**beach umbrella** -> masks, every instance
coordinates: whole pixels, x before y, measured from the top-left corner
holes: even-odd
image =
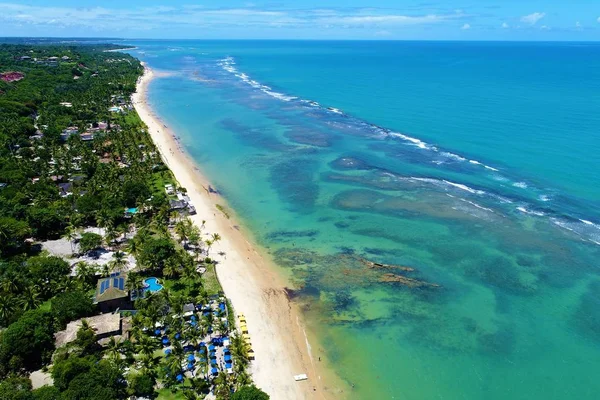
[[[190,354],[187,359],[189,360],[187,361],[193,362],[191,361],[195,361],[195,356],[192,354]]]
[[[218,370],[216,368],[212,368],[211,370],[211,374],[216,375],[218,374]]]
[[[203,340],[202,343],[201,341],[199,345],[202,347],[205,347],[206,345],[206,344]]]
[[[200,357],[200,362],[207,362],[207,359],[202,357],[201,359]]]
[[[189,370],[193,370],[194,368],[194,364],[192,363],[188,363],[187,368]]]
[[[213,351],[215,350],[215,346],[211,344],[208,348],[210,350],[208,351]]]
[[[231,361],[232,359],[230,355],[225,355],[224,358],[225,361],[228,362],[226,361]]]
[[[226,369],[228,369],[232,368],[232,364],[230,363],[226,363],[225,365]]]
[[[184,378],[182,374],[178,374],[176,377],[176,379],[178,382],[182,382]]]
[[[175,335],[175,339],[179,340],[181,336],[180,333],[176,333]]]
[[[172,353],[172,350],[170,349],[165,349],[164,352],[167,356],[168,355]]]
[[[160,336],[161,332],[161,331],[160,329],[156,329],[154,333],[155,333],[155,336]]]
[[[197,326],[197,322],[195,320],[191,320],[190,323],[190,325],[194,327]]]
[[[167,345],[170,343],[167,337],[163,337],[162,340],[162,344],[166,346]]]

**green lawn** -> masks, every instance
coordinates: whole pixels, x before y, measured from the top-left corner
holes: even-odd
[[[202,276],[204,283],[205,289],[209,295],[213,295],[221,293],[222,289],[218,281],[214,265],[212,264],[206,267],[206,272]]]

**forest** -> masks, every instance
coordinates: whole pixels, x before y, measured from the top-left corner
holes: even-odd
[[[0,399],[100,399],[137,398],[199,399],[211,393],[218,399],[268,399],[267,395],[253,385],[248,369],[253,354],[248,342],[236,331],[232,307],[224,297],[216,276],[217,263],[210,257],[210,246],[221,238],[191,224],[184,210],[174,210],[171,203],[179,197],[165,192],[165,185],[174,185],[179,196],[185,196],[185,188],[179,188],[168,168],[164,165],[130,99],[144,67],[131,55],[114,51],[119,46],[88,43],[84,45],[60,45],[0,44]],[[110,312],[128,332],[100,340],[98,331],[90,321],[108,311],[101,309],[101,283],[119,276],[126,277],[124,302]],[[219,349],[219,356],[234,360],[218,366],[204,338],[216,335],[230,344]],[[57,345],[57,337],[76,321],[77,329],[67,343]],[[146,280],[160,280],[162,290],[148,293]],[[36,384],[35,374],[44,377],[44,385]]]

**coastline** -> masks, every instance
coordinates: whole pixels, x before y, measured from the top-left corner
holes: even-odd
[[[218,261],[217,274],[226,296],[230,299],[236,312],[245,314],[256,358],[251,364],[250,370],[256,384],[274,399],[322,399],[343,397],[342,390],[332,390],[327,384],[333,374],[324,367],[326,363],[317,361],[318,355],[312,355],[299,310],[288,299],[283,280],[269,263],[268,257],[261,254],[242,232],[234,218],[228,218],[216,208],[217,204],[226,204],[225,199],[207,190],[209,183],[179,143],[174,132],[161,122],[146,101],[148,84],[158,75],[143,63],[145,72],[138,81],[136,93],[131,97],[136,111],[147,126],[151,137],[166,164],[171,170],[180,186],[185,187],[198,214],[189,217],[199,228],[204,220],[205,232],[221,234],[222,239],[212,247],[211,256]],[[307,373],[308,381],[296,382],[292,376]]]

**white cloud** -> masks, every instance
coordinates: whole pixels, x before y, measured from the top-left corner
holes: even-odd
[[[502,28],[506,29],[510,27],[509,26],[505,21],[503,24],[502,22]]]
[[[384,31],[393,26],[403,26],[435,24],[464,19],[468,16],[459,10],[445,14],[417,14],[403,15],[379,9],[328,9],[324,8],[306,9],[287,9],[279,7],[263,8],[247,2],[245,7],[236,8],[197,6],[169,6],[133,7],[125,9],[98,7],[68,7],[46,6],[5,3],[0,0],[0,33],[8,33],[10,28],[18,24],[36,26],[40,29],[50,30],[58,25],[82,31],[109,32],[138,31],[186,28],[239,27],[252,27],[341,28],[373,28],[373,32]]]
[[[461,27],[461,30],[469,30],[471,28],[470,24],[466,23]]]
[[[534,12],[534,13],[521,17],[521,21],[525,23],[527,23],[531,25],[535,25],[538,21],[544,18],[546,14],[543,12]]]

